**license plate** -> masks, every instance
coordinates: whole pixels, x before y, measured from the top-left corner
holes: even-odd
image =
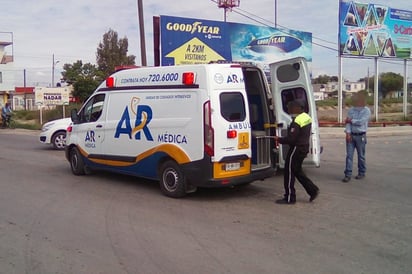
[[[226,163],[225,165],[225,169],[226,171],[230,171],[239,170],[240,168],[240,162],[235,162],[237,163]]]

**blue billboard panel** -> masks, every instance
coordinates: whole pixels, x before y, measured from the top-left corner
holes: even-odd
[[[341,0],[339,14],[339,33],[340,55],[345,56],[374,57],[379,57],[408,59],[412,58],[412,11],[396,9],[381,5],[360,3],[358,2]]]
[[[231,61],[250,61],[266,63],[266,64],[289,57],[304,56],[308,61],[312,61],[312,38],[311,33],[291,30],[282,30],[269,27],[205,20],[165,16],[160,16],[161,43],[161,63],[163,66],[168,65],[191,64],[207,63],[220,60]]]
[[[268,27],[244,24],[232,23],[228,23],[230,34],[231,51],[233,60],[244,61],[256,61],[266,63],[271,63],[279,60],[298,56],[305,57],[308,61],[312,61],[312,37],[311,33],[299,31],[279,29]]]

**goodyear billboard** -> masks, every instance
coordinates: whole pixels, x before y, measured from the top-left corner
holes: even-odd
[[[396,58],[407,59],[412,58],[412,11],[397,9],[382,5],[361,3],[359,2],[341,0],[339,12],[339,26],[340,56],[376,57]]]
[[[197,19],[165,16],[160,16],[160,23],[161,47],[161,65],[199,64],[217,60],[236,61],[252,61],[256,62],[269,63],[290,57],[303,56],[310,62],[312,59],[312,37],[311,33],[291,30],[284,30],[268,27]]]

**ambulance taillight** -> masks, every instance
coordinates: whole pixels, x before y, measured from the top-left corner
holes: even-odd
[[[182,83],[185,85],[193,85],[195,82],[195,73],[191,72],[184,72],[182,76]]]
[[[212,126],[212,122],[211,111],[210,101],[208,101],[204,104],[203,108],[204,120],[204,149],[206,154],[210,156],[214,156],[214,130]]]
[[[228,130],[227,133],[227,138],[229,139],[233,139],[237,137],[237,131],[235,130]]]
[[[115,81],[114,77],[109,77],[107,78],[106,79],[106,87],[111,88],[115,86]]]

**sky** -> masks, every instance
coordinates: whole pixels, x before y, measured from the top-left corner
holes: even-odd
[[[120,38],[127,37],[129,42],[129,54],[136,55],[136,65],[141,64],[137,0],[41,0],[37,1],[27,0],[2,0],[2,7],[0,11],[0,41],[13,41],[15,84],[22,86],[24,81],[24,69],[26,73],[26,86],[49,86],[52,80],[53,54],[55,69],[55,83],[60,78],[63,65],[67,63],[71,64],[80,59],[84,63],[96,64],[96,50],[104,34],[110,29],[116,31]],[[297,0],[293,1],[279,0],[241,0],[239,8],[227,13],[228,22],[275,26],[275,20],[278,26],[312,33],[313,45],[312,76],[324,75],[337,76],[339,71],[338,44],[338,19],[339,1],[326,0],[320,1]],[[159,0],[143,0],[143,5],[147,58],[148,65],[153,65],[153,16],[162,15],[224,21],[224,11],[218,8],[215,0],[175,0],[171,1]],[[368,75],[373,75],[375,66],[372,59],[343,58],[342,66],[344,80],[355,81]],[[403,74],[403,61],[385,61],[379,63],[379,72],[393,72]],[[389,2],[390,7],[412,11],[412,0],[395,0]],[[408,78],[412,82],[412,60],[408,66]],[[377,0],[371,3],[386,5],[388,1]],[[7,47],[9,55],[12,48]],[[363,3],[369,3],[368,1],[359,1]]]

